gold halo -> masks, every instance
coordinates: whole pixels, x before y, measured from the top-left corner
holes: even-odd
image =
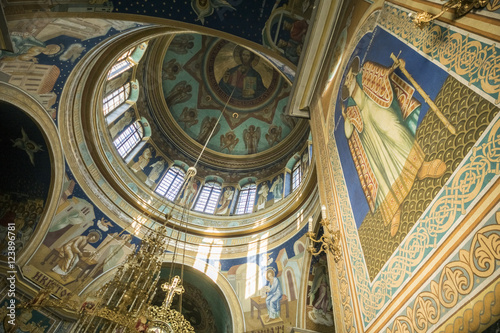
[[[254,67],[258,64],[260,60],[260,56],[249,49],[236,45],[233,51],[233,57],[235,61],[238,65],[241,65],[241,60],[239,55],[243,50],[247,50],[254,55],[254,58],[251,65]]]

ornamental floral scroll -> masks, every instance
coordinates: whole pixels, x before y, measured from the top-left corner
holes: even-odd
[[[474,236],[470,244],[469,250],[460,250],[458,255],[459,260],[448,263],[440,273],[438,282],[431,280],[430,291],[422,291],[415,299],[412,306],[406,308],[406,314],[397,317],[387,333],[414,332],[426,332],[439,321],[446,309],[450,309],[457,305],[462,296],[469,295],[475,287],[474,282],[476,278],[487,278],[494,274],[498,266],[497,262],[500,258],[500,212],[497,212],[496,224],[484,226]],[[490,302],[491,307],[496,302]]]

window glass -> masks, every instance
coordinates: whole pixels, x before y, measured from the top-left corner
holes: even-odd
[[[174,166],[174,167],[170,168],[160,182],[155,191],[159,194],[166,197],[168,200],[173,201],[175,200],[183,183],[185,174],[183,170],[178,167]]]
[[[134,122],[123,131],[113,142],[121,157],[125,158],[136,145],[142,140],[143,136],[143,129],[142,125],[138,122]]]
[[[105,116],[115,109],[120,105],[126,101],[130,95],[130,84],[128,81],[127,83],[111,93],[104,98],[103,103],[103,112]]]
[[[292,191],[296,189],[300,184],[302,179],[302,172],[300,160],[295,163],[295,164],[292,171]]]
[[[194,210],[210,214],[214,214],[217,204],[221,191],[221,187],[219,183],[213,182],[207,182],[203,187],[201,192],[195,205]]]
[[[255,201],[256,191],[256,185],[254,184],[248,184],[243,187],[239,193],[238,202],[235,213],[237,215],[251,213],[253,210],[254,205]]]

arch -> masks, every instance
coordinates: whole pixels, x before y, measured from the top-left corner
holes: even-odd
[[[206,177],[205,178],[205,182],[215,182],[220,184],[221,185],[225,184],[224,183],[224,180],[220,177],[218,176],[210,175]]]
[[[242,306],[233,287],[226,277],[215,267],[205,262],[205,261],[189,257],[182,258],[176,257],[175,260],[173,254],[166,254],[164,257],[164,263],[169,265],[173,262],[180,265],[184,264],[184,266],[198,273],[208,280],[224,299],[228,307],[230,313],[233,332],[246,332],[246,325]],[[98,290],[115,275],[119,265],[106,272],[104,272],[85,288],[79,295],[89,295]]]
[[[293,301],[297,299],[297,292],[296,288],[295,277],[291,268],[289,268],[284,271],[284,275],[283,279],[287,282],[285,284],[287,289],[287,293],[289,301]]]
[[[296,254],[300,254],[305,252],[306,248],[305,244],[301,241],[299,240],[294,243],[294,251]]]
[[[256,184],[257,178],[255,177],[246,177],[242,179],[238,182],[239,187],[242,188],[246,185],[252,183]]]
[[[139,63],[145,53],[146,50],[148,46],[149,41],[145,41],[145,42],[140,43],[133,51],[130,56],[130,57],[136,64]]]
[[[287,171],[291,172],[292,169],[296,162],[301,160],[301,157],[299,153],[296,153],[289,159],[286,165]]]
[[[179,160],[174,160],[173,164],[172,165],[172,166],[176,166],[180,168],[185,172],[187,172],[187,171],[189,167],[186,163]]]
[[[8,103],[22,110],[34,121],[41,131],[48,146],[47,147],[51,161],[52,167],[51,183],[47,197],[47,202],[44,208],[39,221],[34,231],[30,242],[17,257],[17,263],[21,268],[34,252],[43,239],[55,214],[59,201],[62,192],[65,173],[64,158],[61,141],[58,134],[58,131],[53,121],[45,109],[37,100],[20,89],[4,82],[0,82],[0,100]]]

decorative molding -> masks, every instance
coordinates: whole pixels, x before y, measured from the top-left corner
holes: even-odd
[[[317,102],[315,110],[311,113],[311,125],[314,144],[314,155],[317,161],[318,177],[325,181],[317,183],[322,194],[321,203],[326,204],[327,210],[327,219],[334,230],[338,230],[340,226],[335,213],[338,209],[339,204],[336,198],[336,194],[334,178],[332,175],[331,166],[329,159],[329,153],[326,145],[327,141],[324,135],[324,131],[322,118],[321,103]],[[356,332],[354,307],[350,289],[354,288],[349,282],[346,267],[346,262],[348,259],[344,254],[336,264],[332,257],[327,256],[328,262],[330,281],[330,287],[332,291],[333,307],[336,328],[343,327],[346,332]],[[341,240],[346,235],[341,234]],[[339,318],[343,318],[343,322],[340,321]],[[332,278],[336,275],[337,279]],[[342,241],[344,247],[345,242]]]
[[[458,260],[451,261],[445,265],[425,289],[416,295],[409,306],[401,310],[402,314],[396,317],[386,330],[387,333],[406,332],[410,333],[423,332],[434,330],[433,326],[439,322],[446,315],[448,311],[461,304],[464,297],[471,294],[480,287],[481,283],[491,277],[495,278],[496,284],[494,292],[486,295],[484,299],[474,304],[474,308],[479,311],[464,311],[464,318],[456,318],[455,323],[460,322],[459,330],[454,330],[452,325],[452,332],[477,332],[480,323],[491,323],[492,315],[500,315],[500,298],[500,273],[498,269],[500,257],[500,210],[493,219],[494,223],[485,225],[475,233],[468,245],[468,250],[462,249],[458,250]]]
[[[450,230],[453,230],[474,206],[481,195],[491,187],[500,174],[500,152],[496,148],[500,139],[500,123],[497,115],[485,129],[482,136],[469,153],[401,244],[373,282],[369,278],[352,211],[334,137],[331,135],[328,142],[331,167],[333,171],[336,189],[328,193],[336,193],[339,201],[338,214],[343,220],[342,227],[347,249],[346,270],[352,270],[350,283],[354,285],[357,300],[351,300],[355,304],[359,304],[359,309],[354,309],[362,314],[362,326],[368,330],[375,320],[388,305],[396,306],[393,300],[401,292],[403,287],[409,287],[406,282],[413,277],[419,268],[437,249]],[[472,62],[473,66],[464,67],[457,57],[440,56],[441,61],[448,61],[448,66],[454,77],[468,77],[470,84],[476,88],[491,101],[498,97],[497,85],[492,81],[494,68],[487,64],[499,63],[498,56],[493,56],[497,51],[483,42],[473,41],[471,37],[440,26],[441,36],[454,36],[449,41],[450,46],[456,41],[460,42],[454,52],[465,51],[464,47],[482,47],[475,59],[489,60]],[[426,39],[433,35],[412,31],[417,29],[404,12],[386,3],[383,9],[380,21],[385,22],[394,18],[398,24],[391,23],[391,33],[406,41],[411,36],[421,36],[411,40],[420,41],[420,53],[425,53],[423,48],[427,41],[435,43],[435,39]],[[377,23],[376,18],[378,12],[373,12],[371,18],[366,19],[366,24]],[[366,31],[365,24],[358,32],[360,38]],[[329,127],[334,126],[332,111],[330,113]],[[348,50],[358,43],[355,37]],[[399,20],[405,15],[408,24]],[[446,52],[441,51],[442,55],[450,55],[451,50]],[[332,205],[328,205],[329,212],[336,211],[331,209]],[[339,78],[336,83],[338,92]],[[406,29],[411,26],[411,33]],[[331,110],[335,107],[332,101]]]

